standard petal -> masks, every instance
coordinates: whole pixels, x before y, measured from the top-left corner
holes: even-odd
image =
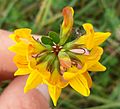
[[[27,80],[24,90],[25,93],[32,89],[37,87],[38,85],[42,83],[42,78],[40,74],[41,73],[36,70],[33,70],[30,74]]]
[[[70,83],[69,81],[71,87],[75,90],[81,94],[85,96],[89,96],[90,92],[86,78],[82,75],[78,74],[80,75],[77,76],[71,80],[70,79]]]
[[[86,36],[83,37],[87,37],[86,44],[85,44],[87,49],[90,50],[93,48],[94,44],[94,30],[92,24],[86,23],[84,24],[83,25],[83,26],[86,32]]]
[[[68,39],[68,35],[69,36],[72,29],[73,23],[73,17],[74,11],[72,7],[67,6],[67,7],[64,8],[62,12],[62,13],[64,17],[64,19],[61,27],[60,38],[60,44],[63,45],[66,41]]]
[[[100,63],[101,62],[96,62],[96,64],[95,64],[88,69],[88,71],[105,71],[106,69],[107,68]]]
[[[95,32],[94,41],[95,45],[94,43],[94,46],[97,46],[103,43],[111,34],[110,32],[102,33],[104,32]]]
[[[61,88],[60,88],[56,86],[48,86],[48,89],[50,96],[51,97],[54,104],[54,106],[56,106],[58,99],[61,93]]]
[[[14,74],[14,76],[22,75],[26,75],[30,73],[30,69],[26,68],[19,68]]]
[[[88,85],[89,88],[93,87],[92,86],[92,81],[91,77],[88,72],[87,72],[83,73],[83,74],[87,81]]]

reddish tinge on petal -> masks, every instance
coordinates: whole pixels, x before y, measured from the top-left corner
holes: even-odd
[[[73,23],[73,17],[74,11],[72,7],[67,6],[67,7],[64,8],[62,12],[62,14],[64,18],[61,28],[60,37],[61,37],[60,40],[60,44],[63,45],[66,41],[67,40],[70,33],[72,29]]]
[[[63,16],[64,16],[64,20],[62,26],[62,27],[66,27],[65,28],[73,25],[73,15],[74,13],[73,8],[68,6],[69,7],[65,7],[62,12]]]

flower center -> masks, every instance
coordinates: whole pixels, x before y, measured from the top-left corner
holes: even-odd
[[[63,46],[56,45],[52,46],[53,50],[53,52],[56,54],[54,55],[58,55],[59,51],[63,48],[61,47]]]

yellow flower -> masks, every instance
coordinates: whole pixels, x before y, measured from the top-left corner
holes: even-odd
[[[86,32],[86,34],[78,38],[68,41],[71,36],[72,29],[73,23],[73,19],[74,11],[72,7],[67,6],[63,9],[62,13],[64,18],[63,21],[62,26],[61,24],[60,34],[59,34],[55,32],[49,32],[48,36],[42,36],[36,39],[31,34],[31,30],[26,28],[19,29],[15,30],[13,34],[9,36],[11,37],[10,38],[14,40],[16,44],[10,47],[9,50],[10,50],[16,53],[14,60],[15,63],[18,68],[14,75],[16,76],[19,75],[29,75],[23,92],[27,92],[32,89],[37,87],[40,84],[47,84],[49,93],[51,98],[52,98],[54,104],[56,107],[57,102],[62,90],[62,88],[66,87],[68,84],[75,90],[81,94],[87,97],[90,93],[90,89],[92,85],[92,80],[90,76],[88,71],[103,71],[106,69],[103,65],[99,63],[100,58],[103,53],[103,49],[98,46],[106,39],[107,39],[110,34],[109,32],[105,33],[99,32],[94,32],[93,27],[91,24],[83,24],[83,26]]]
[[[88,96],[90,93],[89,87],[90,88],[92,84],[92,82],[91,78],[86,70],[87,70],[87,65],[85,64],[84,66],[80,66],[83,68],[79,69],[81,68],[78,69],[77,67],[73,66],[66,71],[68,72],[64,72],[63,76],[65,80],[67,80],[71,87],[75,90],[81,94],[85,96]]]
[[[77,56],[80,60],[82,63],[86,63],[87,65],[87,70],[90,71],[104,71],[107,69],[99,62],[98,61],[100,60],[101,56],[103,53],[103,49],[100,47],[96,47],[94,48],[90,51],[89,55],[77,55]]]
[[[87,23],[83,24],[83,26],[84,30],[85,28],[86,34],[78,38],[75,43],[77,44],[81,44],[85,45],[85,47],[89,50],[90,50],[96,46],[97,46],[103,43],[111,34],[110,32],[102,33],[104,32],[94,32],[94,30],[92,24],[88,23]]]
[[[98,46],[104,42],[111,34],[110,32],[102,33],[104,32],[94,32],[94,30],[92,24],[88,23],[84,24],[83,25],[84,30],[85,28],[86,34],[80,37],[76,40],[75,44],[83,44],[85,48],[88,48],[86,49],[91,50],[90,55],[88,56],[83,55],[85,56],[78,56],[78,58],[84,63],[85,61],[88,65],[88,71],[105,71],[106,69],[102,64],[98,62],[100,60],[100,56],[101,56],[103,52],[102,48],[98,47]]]
[[[16,43],[16,44],[10,47],[9,46],[9,50],[10,50],[16,53],[16,56],[14,57],[14,61],[16,65],[18,68],[18,69],[15,73],[14,75],[16,76],[19,75],[23,75],[30,74],[30,76],[29,76],[26,84],[25,91],[26,92],[30,89],[31,89],[35,87],[42,82],[42,75],[44,74],[46,75],[45,73],[48,72],[44,67],[45,65],[44,63],[40,64],[36,66],[35,66],[37,62],[34,60],[36,59],[31,56],[38,53],[39,53],[45,50],[45,47],[43,46],[32,38],[31,34],[31,30],[30,29],[22,28],[24,29],[19,29],[15,30],[15,31],[11,36],[10,34],[10,38],[12,38]],[[39,72],[38,68],[43,69],[42,73],[39,73]],[[49,73],[47,73],[47,76],[48,76]],[[32,68],[33,67],[35,68]]]
[[[66,82],[68,81],[64,80],[63,75],[62,77],[57,69],[54,69],[54,70],[51,75],[49,79],[48,80],[44,80],[45,82],[48,86],[48,90],[51,97],[55,106],[56,106],[57,102],[58,99],[61,93],[62,88],[66,87],[68,83]]]

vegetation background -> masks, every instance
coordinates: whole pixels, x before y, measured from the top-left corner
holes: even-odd
[[[120,0],[0,0],[0,28],[12,31],[17,28],[20,28],[27,27],[32,29],[34,34],[47,34],[49,30],[55,31],[59,33],[60,26],[63,18],[62,19],[61,12],[63,8],[63,7],[68,6],[68,5],[73,7],[75,11],[74,22],[74,27],[78,27],[82,25],[84,23],[88,22],[93,24],[96,31],[105,31],[103,32],[109,31],[113,34],[111,36],[102,46],[104,47],[104,51],[105,51],[102,57],[101,61],[107,68],[108,69],[104,72],[91,73],[91,74],[93,81],[93,86],[91,90],[91,95],[88,97],[84,97],[79,94],[73,90],[69,87],[65,88],[62,93],[60,99],[59,99],[57,107],[54,107],[52,103],[51,104],[52,109],[120,109]],[[4,81],[2,85],[0,87],[0,92],[4,91],[3,90],[9,82],[10,81]]]

